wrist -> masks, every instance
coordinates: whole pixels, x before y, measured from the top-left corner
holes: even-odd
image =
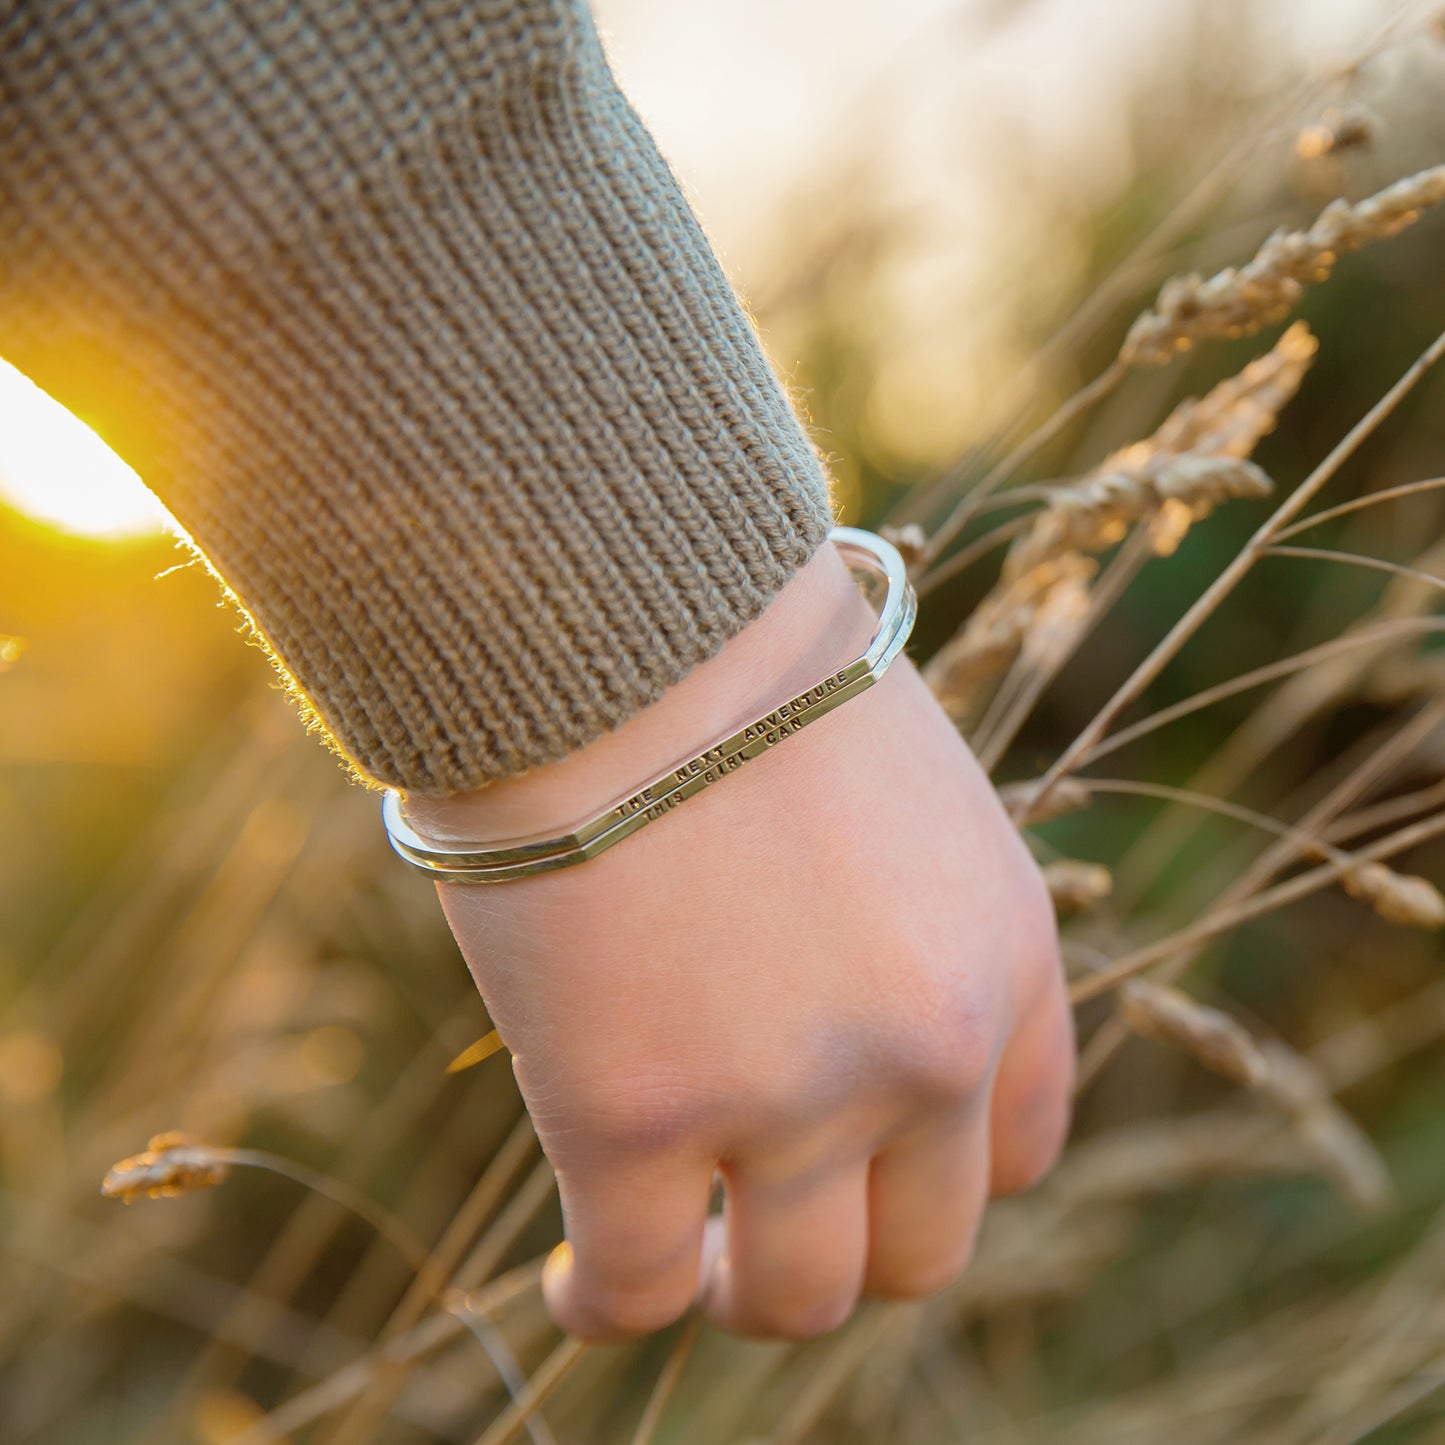
[[[772,707],[862,650],[877,620],[836,546],[825,541],[756,619],[655,701],[613,730],[557,762],[473,792],[407,799],[407,816],[420,833],[439,842],[492,841],[569,828],[678,761]]]

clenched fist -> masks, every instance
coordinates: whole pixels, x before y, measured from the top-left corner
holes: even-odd
[[[1051,1167],[1066,1131],[1075,1052],[1051,906],[1039,874],[981,770],[905,654],[876,685],[594,859],[553,873],[494,885],[440,884],[446,915],[502,1038],[545,1151],[557,1170],[567,1237],[543,1277],[548,1304],[561,1327],[583,1339],[618,1340],[669,1325],[699,1296],[710,1319],[737,1334],[806,1338],[840,1325],[862,1294],[917,1299],[951,1283],[967,1263],[987,1197],[1027,1187]],[[752,624],[641,714],[558,764],[463,797],[408,801],[417,829],[438,840],[489,840],[564,829],[860,653],[875,619],[837,550],[827,542]],[[726,1189],[722,1219],[707,1222],[715,1178]]]

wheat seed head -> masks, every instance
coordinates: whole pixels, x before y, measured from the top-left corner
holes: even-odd
[[[1206,279],[1194,273],[1165,282],[1154,305],[1134,322],[1120,351],[1120,361],[1127,366],[1162,366],[1197,340],[1225,340],[1255,334],[1260,328],[1283,319],[1311,285],[1327,279],[1340,255],[1393,236],[1415,222],[1424,211],[1445,201],[1445,164],[1418,172],[1353,205],[1339,198],[1330,203],[1306,231],[1278,230],[1265,241],[1253,259],[1241,268],[1227,268]]]
[[[101,1194],[130,1203],[142,1196],[154,1198],[173,1197],[214,1187],[225,1179],[229,1166],[215,1151],[178,1133],[166,1133],[152,1137],[145,1151],[120,1161],[109,1170],[101,1185]]]

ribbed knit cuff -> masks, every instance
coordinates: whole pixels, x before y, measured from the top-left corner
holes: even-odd
[[[288,0],[121,0],[20,9],[0,31],[0,351],[63,400],[99,422],[192,535],[329,732],[365,778],[431,794],[471,789],[561,758],[635,714],[754,619],[825,538],[833,519],[826,478],[671,173],[611,78],[584,7],[555,0],[481,5],[292,3]]]

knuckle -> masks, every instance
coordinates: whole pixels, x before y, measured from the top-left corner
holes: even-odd
[[[609,1153],[620,1152],[645,1155],[664,1154],[681,1148],[700,1136],[707,1112],[699,1098],[670,1079],[633,1076],[579,1090],[576,1096],[582,1135],[590,1146]]]
[[[1000,1024],[996,1008],[984,992],[966,984],[936,990],[916,1024],[909,1057],[911,1080],[916,1090],[926,1097],[950,1104],[970,1098],[986,1086],[993,1064]]]
[[[881,1297],[898,1300],[917,1300],[929,1298],[954,1285],[964,1273],[973,1256],[974,1244],[971,1240],[950,1251],[941,1252],[903,1264],[895,1264],[872,1291]]]
[[[1017,1146],[1008,1152],[1001,1175],[992,1191],[996,1194],[1012,1194],[1029,1190],[1041,1182],[1056,1166],[1064,1150],[1071,1122],[1070,1102],[1066,1094],[1051,1090],[1050,1095],[1040,1099],[1035,1106],[1029,1125],[1021,1134]]]
[[[1046,1148],[1036,1150],[1022,1158],[1014,1178],[1010,1182],[1010,1193],[1029,1191],[1040,1183],[1054,1168],[1062,1151],[1062,1140],[1057,1144],[1052,1144]]]
[[[639,1338],[667,1328],[684,1313],[691,1301],[690,1294],[678,1291],[608,1289],[595,1292],[576,1302],[565,1325],[568,1333],[581,1340],[600,1343]]]
[[[799,1299],[776,1303],[750,1312],[742,1332],[753,1335],[796,1342],[812,1341],[842,1326],[852,1314],[857,1302],[856,1292],[811,1300]]]
[[[809,1308],[797,1311],[788,1319],[783,1322],[783,1337],[797,1341],[811,1340],[827,1334],[843,1325],[853,1313],[856,1301],[854,1296],[850,1295],[817,1303]]]

